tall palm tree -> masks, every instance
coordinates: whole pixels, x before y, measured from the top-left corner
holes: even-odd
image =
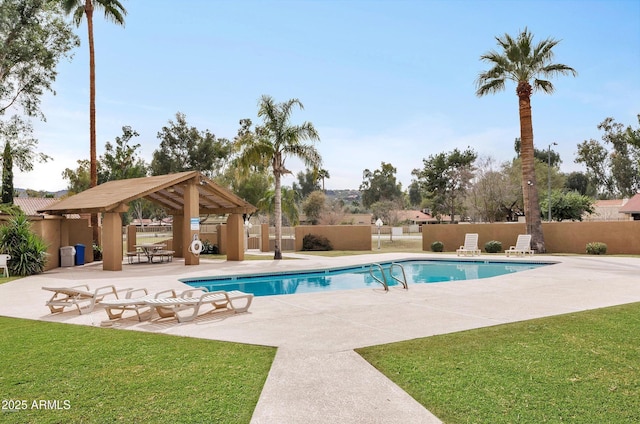
[[[282,205],[281,176],[292,173],[285,166],[286,159],[290,156],[296,157],[303,161],[306,166],[317,168],[321,165],[321,156],[312,143],[319,140],[319,136],[312,123],[306,121],[299,125],[291,125],[289,121],[295,106],[304,109],[302,103],[297,99],[291,99],[282,103],[276,103],[271,96],[263,95],[259,103],[258,116],[263,119],[263,125],[257,126],[254,132],[244,131],[238,141],[240,145],[239,164],[245,169],[250,168],[251,164],[269,162],[273,173],[275,185],[274,192],[274,203],[276,250],[274,258],[279,259],[279,250],[281,246],[282,230]],[[304,144],[307,139],[312,144]]]
[[[95,55],[93,29],[93,13],[96,8],[103,10],[106,19],[118,24],[124,26],[124,17],[127,12],[119,0],[61,0],[66,14],[72,15],[73,21],[78,27],[81,23],[83,18],[86,15],[88,32],[89,54],[90,94],[90,103],[89,107],[90,119],[90,187],[95,187],[97,183],[96,135],[95,100]],[[93,234],[94,242],[97,242],[98,226],[97,214],[91,214],[91,224],[93,228]]]
[[[540,90],[550,95],[554,90],[553,84],[545,78],[568,74],[577,75],[576,71],[567,65],[552,63],[554,57],[553,48],[560,42],[549,37],[535,45],[533,43],[533,35],[525,28],[515,39],[507,34],[495,38],[502,52],[490,51],[482,55],[479,59],[492,65],[491,69],[480,73],[476,81],[477,90],[475,94],[479,97],[504,90],[506,79],[517,83],[516,91],[519,101],[519,110],[521,137],[522,186],[524,202],[524,207],[528,230],[532,235],[532,245],[539,252],[545,252],[544,237],[542,231],[541,217],[534,165],[534,148],[530,98],[533,91]]]
[[[329,179],[330,178],[330,174],[328,170],[324,169],[318,169],[317,172],[317,178],[322,180],[322,190],[323,192],[326,191],[325,188],[325,179]]]

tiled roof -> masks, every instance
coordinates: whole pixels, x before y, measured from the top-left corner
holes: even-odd
[[[40,215],[36,211],[46,208],[52,204],[57,202],[61,199],[57,198],[46,198],[24,197],[15,197],[13,200],[15,205],[17,206],[28,216]]]
[[[594,204],[595,207],[620,207],[625,204],[625,199],[608,199],[606,200],[597,200]]]
[[[628,213],[626,214],[635,213],[640,213],[640,193],[638,193],[631,198],[630,198],[628,202],[618,211],[621,213]]]
[[[401,210],[397,211],[400,221],[408,220],[413,221],[419,221],[423,222],[435,220],[431,215],[426,214],[421,211],[417,210]]]

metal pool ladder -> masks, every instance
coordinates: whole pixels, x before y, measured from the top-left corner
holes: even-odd
[[[408,286],[405,273],[404,268],[401,264],[395,262],[390,265],[389,270],[389,274],[391,278],[401,284],[405,290],[408,290]],[[370,265],[369,272],[372,278],[379,283],[383,285],[385,291],[389,290],[387,279],[383,267],[379,264],[375,263]],[[402,279],[393,274],[394,267],[401,269]],[[378,278],[374,273],[374,267],[376,267],[380,272],[382,279]]]

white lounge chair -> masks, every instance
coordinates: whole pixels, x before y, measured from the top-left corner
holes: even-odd
[[[4,275],[5,277],[9,277],[9,274],[7,261],[11,259],[11,256],[6,254],[0,254],[0,269],[3,269]]]
[[[517,256],[523,256],[527,254],[533,255],[534,252],[531,248],[531,234],[522,234],[518,236],[515,246],[512,246],[507,250],[505,252],[508,257],[514,254]]]
[[[205,288],[196,288],[187,290],[177,297],[173,298],[165,298],[151,299],[146,301],[147,304],[155,308],[159,316],[165,318],[172,317],[176,318],[179,322],[184,322],[191,321],[197,317],[201,306],[209,304],[212,306],[214,311],[219,309],[230,310],[235,313],[246,312],[250,306],[254,295],[235,290],[231,291],[218,291],[210,292]],[[186,310],[192,310],[191,315],[181,315],[180,312]],[[241,307],[235,303],[240,300],[245,302]]]
[[[91,312],[97,303],[101,301],[107,296],[113,295],[117,300],[118,296],[115,286],[111,285],[100,287],[91,291],[88,285],[80,285],[69,287],[42,287],[42,289],[53,292],[52,296],[44,305],[49,307],[52,313],[63,312],[65,307],[75,306],[78,310],[79,314],[83,313],[80,305],[84,303],[89,303],[85,312]]]
[[[149,318],[151,315],[152,309],[150,305],[147,304],[147,300],[168,297],[176,297],[176,292],[172,289],[163,291],[153,294],[149,294],[146,288],[134,289],[128,290],[124,298],[103,300],[99,303],[106,308],[105,310],[110,320],[122,318],[124,311],[131,310],[135,311],[139,321],[143,320],[141,313],[149,312]],[[138,293],[144,293],[139,296]]]
[[[478,247],[478,233],[466,233],[465,238],[464,245],[455,251],[459,257],[462,253],[465,257],[469,254],[472,256],[476,255],[480,255],[482,253]]]

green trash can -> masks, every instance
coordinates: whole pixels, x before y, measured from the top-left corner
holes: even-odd
[[[75,264],[76,266],[85,264],[85,245],[83,244],[76,244],[75,247],[76,252],[75,257]]]

